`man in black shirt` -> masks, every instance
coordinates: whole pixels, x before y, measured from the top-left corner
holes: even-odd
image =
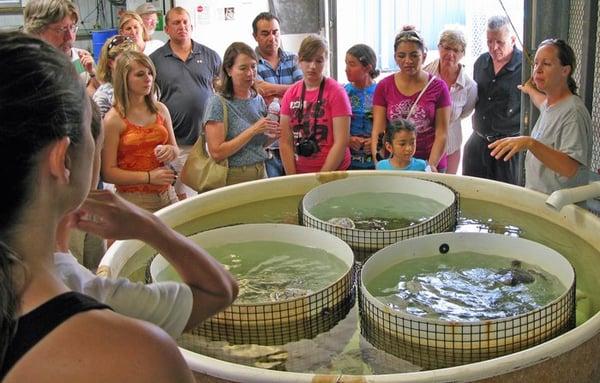
[[[501,138],[518,135],[520,127],[520,107],[521,93],[517,86],[521,83],[522,51],[515,47],[516,38],[509,28],[509,20],[502,16],[493,16],[488,20],[487,33],[488,52],[481,55],[475,62],[473,79],[478,83],[478,99],[473,117],[473,133],[465,145],[463,163],[463,174],[517,184],[518,160],[517,156],[513,156],[509,161],[497,160],[490,155],[489,144]]]

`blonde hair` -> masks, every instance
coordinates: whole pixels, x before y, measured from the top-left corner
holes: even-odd
[[[126,11],[121,14],[119,24],[119,34],[124,34],[122,29],[126,23],[132,20],[132,19],[138,22],[139,25],[142,32],[142,38],[144,42],[150,40],[148,35],[142,19],[138,14],[132,11]]]
[[[319,52],[321,50],[323,50],[326,57],[328,56],[328,45],[325,39],[318,35],[312,34],[304,38],[301,44],[298,52],[298,56],[300,61],[305,61],[313,59]]]
[[[24,31],[29,34],[38,35],[49,25],[61,21],[66,17],[70,15],[76,25],[79,20],[79,15],[77,7],[74,3],[69,0],[30,0],[26,5],[23,12],[24,20]]]
[[[97,71],[97,76],[100,81],[104,83],[112,83],[112,71],[110,65],[110,60],[114,60],[122,53],[128,51],[139,51],[139,47],[137,45],[130,37],[122,35],[116,35],[106,40],[101,50],[96,71]]]
[[[114,105],[117,110],[122,116],[126,116],[130,106],[128,82],[128,76],[133,63],[138,63],[149,69],[153,77],[153,81],[152,88],[149,94],[144,97],[145,102],[149,110],[153,113],[158,113],[157,97],[158,91],[156,83],[156,71],[154,66],[149,57],[138,51],[127,51],[122,53],[116,63],[113,75],[114,101]]]

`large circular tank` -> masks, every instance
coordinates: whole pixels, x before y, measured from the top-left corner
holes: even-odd
[[[323,231],[298,225],[266,224],[245,224],[223,227],[195,234],[189,237],[205,248],[210,248],[233,244],[242,244],[246,246],[256,240],[271,245],[273,241],[302,247],[307,254],[324,258],[335,258],[346,267],[332,280],[327,281],[322,288],[303,291],[293,295],[250,302],[239,302],[240,298],[228,308],[200,324],[190,332],[190,340],[195,336],[202,336],[212,340],[225,340],[233,344],[279,345],[305,338],[312,338],[320,333],[328,330],[347,315],[354,302],[353,254],[349,246],[338,238]],[[159,255],[151,262],[150,271],[154,281],[169,280],[160,276],[168,270],[169,264],[163,256]],[[315,254],[305,250],[309,247],[324,250],[326,254],[320,252]],[[263,254],[269,254],[266,249]]]
[[[405,239],[433,233],[437,233],[451,230],[455,228],[458,212],[458,196],[449,188],[439,183],[408,177],[369,176],[369,178],[353,177],[326,183],[309,191],[302,200],[299,216],[301,224],[334,234],[349,244],[354,252],[356,260],[360,262],[365,261],[370,255],[386,246]],[[316,213],[315,209],[334,200],[341,204],[344,199],[353,203],[352,209],[356,213],[384,219],[403,218],[407,221],[412,221],[410,225],[382,230],[373,228],[363,229],[356,227],[345,227],[323,218]],[[339,213],[353,215],[349,211]]]
[[[578,382],[600,382],[600,364],[596,361],[600,351],[600,317],[597,303],[588,303],[590,317],[571,331],[535,347],[513,354],[481,362],[443,369],[411,373],[364,376],[281,372],[243,366],[221,361],[181,349],[189,365],[197,377],[197,382],[246,382],[250,383],[289,382],[399,382],[446,382],[450,381],[495,383],[502,382],[543,382],[547,383]],[[297,197],[296,204],[306,192],[323,183],[335,179],[373,174],[392,177],[397,176],[396,172],[374,171],[370,172],[354,171],[290,176],[245,183],[206,193],[166,208],[157,213],[167,223],[184,233],[196,233],[188,227],[190,221],[200,218],[204,229],[222,226],[227,219],[236,222],[235,218],[227,218],[223,212],[234,211],[250,203],[257,202],[262,206],[278,203],[278,198]],[[407,172],[403,175],[443,182],[453,188],[463,198],[484,203],[484,209],[510,208],[533,216],[535,220],[551,222],[559,225],[562,232],[578,237],[583,245],[600,251],[600,219],[594,215],[573,205],[566,206],[559,212],[545,205],[546,195],[511,185],[476,178],[430,173]],[[99,272],[107,276],[135,276],[156,252],[137,241],[124,241],[113,244],[102,261]],[[569,260],[576,270],[578,286],[585,281],[590,292],[600,291],[600,252],[595,251],[589,256],[578,255]],[[259,222],[263,218],[245,218],[244,223]],[[555,242],[560,243],[560,235],[556,235]]]
[[[527,349],[566,332],[575,326],[575,274],[573,268],[561,254],[536,242],[525,239],[490,233],[441,233],[422,236],[401,241],[381,249],[365,262],[360,272],[359,300],[361,319],[361,332],[369,342],[376,347],[420,366],[432,369],[455,366],[489,359]],[[385,275],[400,278],[399,273],[405,274],[411,262],[418,261],[420,273],[425,265],[444,264],[445,275],[455,277],[459,276],[448,265],[453,264],[452,257],[461,258],[468,254],[469,262],[469,274],[476,269],[478,276],[485,276],[496,294],[500,291],[519,291],[511,300],[512,309],[527,302],[526,306],[535,308],[510,315],[488,316],[484,319],[472,320],[472,312],[467,316],[463,310],[469,310],[469,306],[460,306],[462,292],[470,291],[470,298],[475,294],[472,284],[459,285],[468,282],[464,279],[455,278],[451,288],[443,286],[443,280],[436,278],[417,278],[404,285],[402,299],[395,295],[400,291],[395,288],[392,296],[375,296],[374,291],[382,292],[372,286],[384,284]],[[555,298],[537,307],[526,300],[520,301],[516,298],[527,294],[526,283],[534,285],[533,281],[549,286],[546,282],[553,278],[558,280]],[[434,309],[428,314],[422,311],[420,316],[398,306],[402,304],[409,305],[405,299],[421,299],[428,303],[436,303],[437,309],[452,314],[452,320],[443,317]],[[493,273],[487,274],[483,269],[490,257],[507,269],[497,271],[504,276],[495,281]],[[526,271],[520,264],[535,266],[538,270]],[[479,308],[486,300],[479,290],[478,301]],[[494,306],[502,305],[503,297],[495,296]],[[532,277],[531,282],[519,282],[519,277]],[[440,290],[452,291],[456,295],[442,294]],[[511,270],[511,266],[516,260],[518,269]],[[522,272],[514,277],[515,270]],[[487,256],[475,258],[475,254]],[[513,276],[502,281],[508,274]],[[459,308],[447,304],[458,304]],[[399,279],[393,279],[396,286]]]

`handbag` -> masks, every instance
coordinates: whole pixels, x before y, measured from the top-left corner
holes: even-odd
[[[180,178],[183,183],[199,193],[219,188],[226,185],[228,170],[228,162],[227,158],[217,163],[209,154],[205,138],[205,134],[203,130],[198,138],[191,151],[183,167]],[[227,135],[228,125],[228,116],[227,107],[223,97],[219,97],[223,108],[223,120],[225,131],[225,136]]]

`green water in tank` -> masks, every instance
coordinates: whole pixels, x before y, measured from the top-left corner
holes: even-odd
[[[374,297],[391,309],[424,318],[464,322],[490,320],[520,315],[545,306],[565,292],[566,288],[557,277],[536,266],[499,256],[474,252],[458,252],[446,254],[417,257],[398,262],[370,280],[365,286]]]
[[[357,229],[368,230],[395,230],[410,226],[427,220],[443,211],[446,206],[432,199],[404,193],[370,193],[357,193],[333,197],[317,204],[309,209],[312,215],[324,221],[340,218],[350,218]]]
[[[374,348],[362,338],[358,324],[358,311],[355,306],[347,317],[327,333],[321,334],[313,339],[307,339],[283,346],[231,345],[221,342],[205,342],[197,337],[191,337],[186,334],[178,340],[180,346],[198,353],[251,366],[301,372],[312,372],[328,374],[352,374],[357,375],[386,374],[417,371],[421,368]],[[491,202],[462,198],[460,202],[461,212],[456,232],[488,232],[520,237],[538,242],[553,249],[567,258],[576,270],[577,280],[577,324],[583,323],[600,309],[600,298],[595,292],[600,290],[600,252],[572,232],[567,231],[556,224],[532,214]],[[244,223],[298,223],[297,210],[303,194],[236,205],[229,209],[199,217],[176,227],[181,233],[188,235],[223,226]],[[123,273],[135,280],[144,281],[147,261],[156,252],[146,245],[134,255]]]
[[[247,241],[243,242],[224,244],[220,246],[209,247],[205,249],[236,277],[239,287],[239,293],[235,303],[240,304],[253,304],[280,301],[305,296],[330,286],[347,272],[349,268],[341,259],[326,251],[315,247],[303,246],[284,242],[272,241]],[[173,267],[169,266],[157,275],[157,280],[180,280]]]

